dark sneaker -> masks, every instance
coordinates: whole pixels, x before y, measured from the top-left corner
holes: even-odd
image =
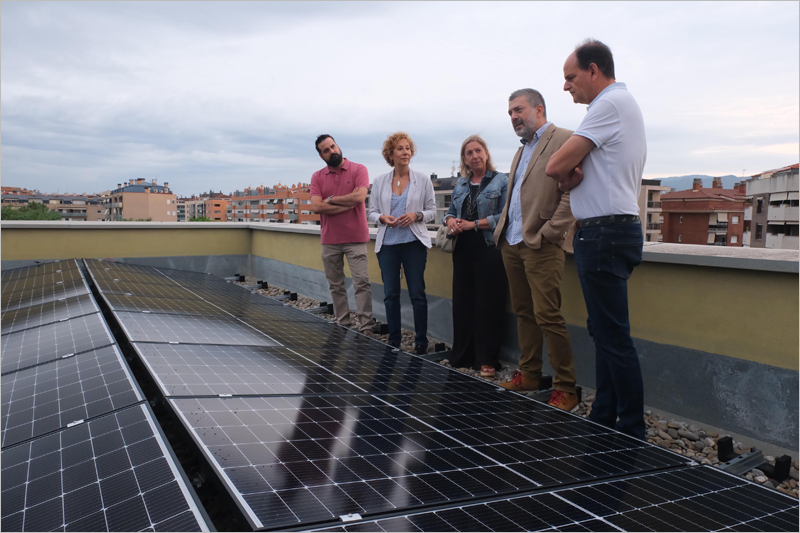
[[[427,352],[427,346],[417,345],[415,347],[414,354],[417,355],[425,355]]]

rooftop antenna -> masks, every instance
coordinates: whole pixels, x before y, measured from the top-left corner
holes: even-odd
[[[743,180],[744,171],[745,173],[746,169],[744,169],[743,168],[741,177]]]

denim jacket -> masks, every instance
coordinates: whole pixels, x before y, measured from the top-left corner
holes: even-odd
[[[487,219],[489,226],[489,230],[481,230],[488,246],[493,244],[493,233],[506,202],[508,178],[506,174],[498,172],[491,181],[478,195],[477,199],[479,219]],[[453,190],[450,207],[442,222],[446,224],[447,219],[451,217],[462,218],[462,207],[464,200],[469,193],[469,178],[461,177],[457,182]],[[492,172],[488,170],[483,179],[487,179],[491,176]]]

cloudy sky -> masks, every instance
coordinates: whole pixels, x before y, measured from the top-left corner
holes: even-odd
[[[644,111],[648,140],[647,178],[689,174],[744,175],[798,162],[800,148],[799,11],[798,2],[485,2],[25,2],[3,2],[0,35],[0,161],[3,185],[35,188],[49,192],[100,192],[130,178],[157,178],[182,196],[211,189],[228,192],[250,186],[306,182],[321,165],[312,143],[319,132],[334,135],[348,158],[367,165],[371,178],[389,170],[379,154],[386,135],[400,129],[410,133],[420,148],[411,168],[447,176],[466,135],[483,134],[499,169],[506,170],[519,143],[507,116],[507,94],[521,87],[539,88],[546,100],[549,120],[575,130],[586,110],[563,92],[563,61],[578,42],[590,36],[608,43],[615,55],[617,79],[626,83]]]

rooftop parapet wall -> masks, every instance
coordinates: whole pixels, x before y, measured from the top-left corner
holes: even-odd
[[[798,370],[798,252],[785,250],[750,249],[653,243],[645,246],[644,261],[629,282],[629,293],[632,334],[637,338],[731,357],[791,370]],[[322,272],[318,227],[280,224],[218,223],[50,222],[4,221],[2,225],[2,259],[4,266],[20,261],[96,257],[166,257],[248,255],[265,258]],[[429,254],[426,275],[427,294],[450,300],[452,292],[452,255],[433,249]],[[586,312],[574,264],[568,255],[562,292],[563,310],[568,324],[585,327]],[[369,273],[374,283],[381,280],[374,244],[370,242]]]

